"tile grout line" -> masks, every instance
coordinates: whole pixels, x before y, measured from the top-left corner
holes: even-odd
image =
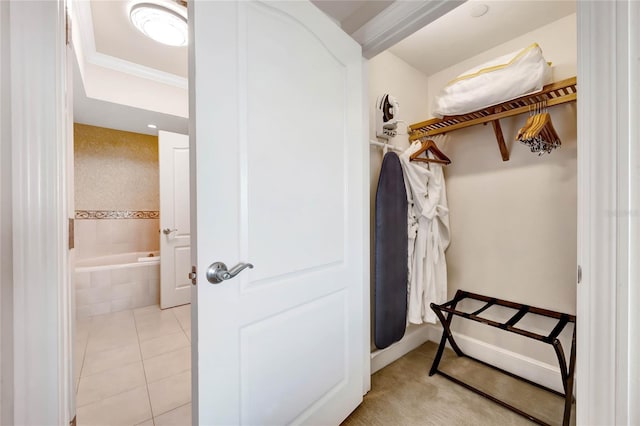
[[[187,333],[187,332],[183,326],[182,322],[180,320],[177,316],[175,312],[175,310],[173,313],[182,331],[185,335],[191,344],[191,338]],[[187,304],[189,305],[180,305],[183,306],[189,306],[189,311],[191,315],[191,303]],[[191,345],[192,344],[188,345],[191,346]],[[190,320],[191,322],[191,317]]]
[[[77,405],[77,397],[76,400],[76,409],[79,408],[84,407],[104,401],[106,399],[112,398],[133,390],[137,388],[127,389],[108,396],[96,401],[86,403],[82,405]],[[105,373],[113,369],[120,368],[124,366],[135,364],[137,361],[124,364],[117,367],[112,367],[108,369],[99,372],[84,376],[81,376],[81,379],[91,377],[96,375]],[[125,346],[119,346],[111,349],[97,351],[92,353],[91,355],[100,353],[121,348]],[[139,361],[142,364],[143,374],[145,374],[144,365],[141,358]],[[87,354],[85,349],[85,355],[83,359],[83,370]],[[145,385],[146,383],[146,375],[145,377]],[[132,311],[131,308],[127,310]],[[134,328],[135,326],[135,320],[134,322]],[[124,311],[118,311],[121,312],[126,312]],[[89,334],[92,330],[91,328]],[[79,394],[78,392],[76,396]]]
[[[96,331],[94,328],[95,325],[92,320],[92,327],[90,327],[84,353],[82,370],[84,370],[84,366],[88,355],[95,356],[106,352],[119,350],[125,347],[133,345],[132,343],[126,344],[122,344],[104,349],[97,350],[92,352],[93,353],[88,353],[88,344],[91,338],[91,334]],[[123,364],[116,367],[111,367],[105,370],[98,371],[81,377],[89,377],[98,374],[104,373],[112,369],[131,364],[136,362],[130,362]],[[116,312],[119,313],[130,311],[132,314],[132,318],[134,318],[134,328],[135,326],[135,319],[133,316],[133,311],[130,309]],[[137,332],[136,328],[136,341],[138,341]],[[140,360],[142,363],[142,358]]]
[[[158,414],[158,417],[168,413],[172,411],[177,410],[181,408],[186,406],[187,405],[191,404],[191,401],[184,404],[166,411]],[[154,418],[155,420],[155,417]]]
[[[78,374],[77,382],[75,383],[76,387],[76,395],[75,404],[77,407],[77,400],[79,392],[80,383],[82,378],[82,371],[83,371],[86,358],[86,354],[89,341],[91,334],[91,324],[87,327],[89,327],[85,344],[82,353],[82,360]],[[76,321],[76,335],[77,333],[77,318]],[[89,322],[92,323],[92,320]]]
[[[190,349],[188,344],[187,346],[181,347],[165,352],[158,354],[148,358],[142,360],[143,362],[147,360],[151,360],[156,358],[162,356],[174,353],[182,350],[189,349]],[[142,353],[141,356],[143,356]],[[177,334],[179,333],[174,333]]]
[[[138,362],[143,362],[142,358],[139,360],[126,362],[121,364],[117,366],[110,367],[104,370],[102,370],[89,374],[80,377],[84,378],[93,377],[93,376],[106,373],[112,370],[127,366],[129,366],[137,363]],[[127,346],[122,346],[114,349],[121,349]]]
[[[141,343],[139,333],[138,335],[137,319],[132,309],[132,313],[134,320],[134,324],[136,331],[136,335],[138,343],[138,347],[140,354],[141,359],[143,368],[143,372],[145,379],[145,388],[146,386],[148,400],[151,413],[151,420],[153,425],[155,426],[155,416],[153,411],[153,407],[151,402],[149,388],[149,384],[147,379],[146,368],[145,370],[144,360],[141,348]]]
[[[147,395],[151,412],[151,418],[143,421],[151,420],[154,425],[155,426],[155,416],[153,412],[153,408],[151,402],[149,390],[149,383],[147,377],[141,346],[142,342],[138,333],[138,329],[137,318],[134,312],[134,309],[125,310],[131,312],[133,323],[136,333],[136,339],[138,343],[138,349],[142,366],[145,382],[145,386],[147,390]],[[83,364],[81,369],[81,373],[86,362],[88,344],[90,340],[92,333],[96,331],[92,319],[91,323],[92,323],[88,333],[87,341],[83,355]],[[190,349],[190,345],[149,358],[152,359],[156,357],[188,348]],[[162,413],[157,414],[162,415],[191,403],[191,400],[189,402]],[[171,309],[176,320],[181,328],[183,336],[185,332],[180,322],[177,318],[175,312]],[[109,398],[119,395],[128,391],[128,390],[109,396]],[[97,372],[91,375],[83,377],[89,377],[96,374],[100,374],[109,370],[106,370],[101,372]],[[126,346],[125,345],[107,350],[117,349]],[[96,401],[92,403],[84,404],[83,406],[92,404],[101,401]],[[182,374],[188,370],[186,370],[176,374]],[[97,351],[94,353],[105,352],[103,351]],[[159,380],[157,381],[168,379],[168,377]],[[133,364],[133,362],[125,365]],[[79,380],[84,376],[80,376]],[[75,395],[79,395],[77,391]],[[178,334],[179,332],[173,333]]]
[[[190,343],[186,347],[189,349],[190,353],[192,349],[191,340],[183,326],[182,323],[177,316],[175,307],[169,309],[178,323],[182,332]],[[170,412],[171,411],[176,410],[187,405],[192,403],[193,395],[190,395],[190,401],[187,403],[162,413],[159,413],[158,416],[160,416]],[[191,366],[188,371],[192,372]],[[191,310],[191,304],[188,304],[190,308]],[[185,348],[180,348],[179,351]],[[155,414],[154,416],[154,423],[155,421]],[[180,306],[186,306],[185,304]],[[183,372],[177,374],[183,374]],[[163,380],[165,379],[160,379]]]

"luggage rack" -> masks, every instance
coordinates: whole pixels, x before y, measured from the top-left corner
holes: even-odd
[[[575,327],[576,317],[571,315],[472,293],[466,291],[458,290],[452,300],[440,305],[431,303],[431,307],[443,325],[443,334],[429,374],[431,376],[437,373],[450,380],[541,425],[549,425],[546,422],[472,386],[457,379],[438,369],[447,340],[458,356],[463,356],[515,378],[562,397],[565,399],[564,405],[563,426],[568,426],[570,421],[576,356],[576,332]],[[463,353],[455,341],[451,332],[450,327],[453,316],[458,316],[552,345],[558,359],[564,392],[561,393]],[[516,325],[528,312],[534,314],[559,320],[557,324],[547,336],[516,327]],[[510,319],[502,323],[477,316],[492,306],[501,306],[518,310]],[[558,336],[568,323],[573,323],[574,327],[569,362],[569,366]],[[471,299],[486,302],[481,308],[469,313],[456,310],[456,304],[465,299]]]

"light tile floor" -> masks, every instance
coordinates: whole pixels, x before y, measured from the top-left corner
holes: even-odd
[[[190,304],[166,310],[160,310],[158,305],[134,309],[78,320],[76,328],[76,355],[77,425],[82,426],[113,425],[186,426],[191,425],[191,411]]]

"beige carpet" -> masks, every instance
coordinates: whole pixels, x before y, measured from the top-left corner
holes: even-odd
[[[436,343],[428,342],[378,372],[372,376],[372,389],[364,398],[363,403],[343,422],[343,426],[381,426],[396,425],[400,426],[427,425],[527,425],[535,424],[525,418],[438,375],[428,375],[437,347]],[[440,366],[441,370],[486,392],[501,399],[508,399],[509,403],[553,425],[561,425],[564,399],[508,376],[466,358],[459,358],[451,350],[446,350]],[[575,425],[575,403],[570,424]]]

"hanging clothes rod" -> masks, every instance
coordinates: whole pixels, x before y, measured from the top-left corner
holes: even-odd
[[[372,140],[371,141],[370,139],[369,144],[372,145],[389,149],[399,152],[403,152],[406,150],[390,144],[387,144],[380,142]]]

